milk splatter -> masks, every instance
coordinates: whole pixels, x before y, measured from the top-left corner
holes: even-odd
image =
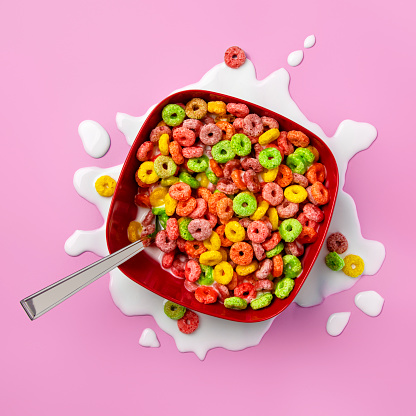
[[[95,121],[91,120],[85,120],[79,124],[78,133],[82,141],[85,151],[91,156],[95,158],[100,158],[104,156],[109,149],[111,144],[109,135],[105,129],[101,125]]]
[[[303,58],[304,55],[302,50],[298,50],[289,54],[287,61],[290,66],[295,67],[299,65],[302,62]]]
[[[304,48],[310,48],[314,46],[316,42],[316,39],[314,35],[309,35],[304,41]]]
[[[331,315],[328,319],[326,328],[329,335],[333,336],[337,336],[341,334],[345,328],[349,321],[350,316],[352,312],[339,312]]]
[[[144,329],[139,340],[139,344],[144,347],[147,347],[156,348],[160,347],[160,343],[155,332],[151,329],[149,328],[145,328],[147,329]]]
[[[381,312],[384,304],[384,298],[375,291],[365,291],[357,294],[354,300],[357,307],[362,311],[369,316],[374,317],[378,316]]]

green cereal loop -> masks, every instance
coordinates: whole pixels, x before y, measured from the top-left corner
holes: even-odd
[[[203,156],[195,158],[190,158],[187,163],[188,163],[188,167],[193,171],[198,173],[206,171],[209,165],[209,158],[205,155],[203,155]]]
[[[286,157],[286,164],[294,173],[303,174],[306,172],[306,166],[302,158],[298,155],[294,153],[291,154]]]
[[[208,168],[205,172],[206,175],[209,181],[210,182],[215,185],[216,185],[218,181],[218,177],[210,170]]]
[[[271,258],[277,255],[284,249],[284,245],[283,241],[280,241],[276,247],[271,250],[267,251],[266,252],[266,256],[267,258]]]
[[[158,215],[158,217],[161,227],[166,230],[167,225],[167,221],[169,218],[169,217],[164,211],[162,214]]]
[[[258,298],[251,301],[250,305],[253,310],[256,310],[269,306],[273,298],[273,295],[270,293],[266,293],[264,294]]]
[[[216,162],[221,163],[225,163],[235,158],[235,154],[232,148],[231,143],[230,141],[226,140],[222,140],[213,146],[211,150],[212,157]]]
[[[328,267],[332,270],[335,271],[339,271],[343,269],[345,265],[345,263],[343,259],[335,252],[330,252],[325,258],[325,262],[327,266]]]
[[[283,272],[285,275],[285,277],[291,278],[295,278],[301,274],[302,270],[302,266],[300,261],[296,256],[292,255],[286,255],[284,256],[283,257]]]
[[[304,163],[307,167],[311,165],[314,161],[315,157],[314,155],[309,149],[305,148],[300,148],[300,147],[296,149],[294,153],[302,159]]]
[[[173,160],[173,159],[167,156],[162,156],[157,157],[154,162],[154,168],[155,172],[159,178],[168,178],[175,174],[176,170],[177,170],[177,166]]]
[[[200,277],[197,281],[196,283],[200,285],[206,286],[210,286],[214,283],[213,272],[213,267],[200,264],[201,269],[201,273]]]
[[[272,147],[270,148],[266,148],[260,152],[259,156],[258,157],[259,163],[264,167],[268,169],[273,169],[277,168],[280,164],[282,160],[281,152],[277,149]]]
[[[285,277],[277,283],[276,287],[275,292],[276,297],[280,299],[284,299],[288,297],[291,292],[293,288],[295,283],[294,282],[291,278]]]
[[[245,301],[244,299],[237,297],[230,297],[224,300],[224,305],[226,308],[235,309],[241,310],[246,309],[247,305],[246,299]]]
[[[153,207],[152,209],[152,213],[155,215],[159,215],[166,214],[165,207],[163,206],[159,207]]]
[[[174,126],[179,126],[183,121],[185,117],[185,112],[183,108],[176,104],[169,104],[163,108],[162,113],[162,117],[164,122],[169,126],[176,127]]]
[[[177,320],[181,319],[184,315],[186,311],[186,308],[173,302],[169,301],[167,301],[164,305],[164,312],[168,317],[172,319]]]
[[[160,182],[161,186],[163,186],[167,187],[173,185],[175,183],[179,182],[179,178],[174,176],[172,176],[168,178],[162,178]]]
[[[279,227],[279,232],[282,238],[285,242],[292,242],[299,236],[302,231],[302,225],[297,219],[291,218],[283,221],[282,222]]]
[[[190,218],[185,217],[180,223],[179,226],[179,231],[180,235],[184,240],[189,241],[194,241],[194,239],[190,233],[188,229],[188,224],[193,220]]]
[[[233,201],[233,209],[235,213],[239,216],[243,217],[247,217],[251,215],[256,211],[257,207],[257,203],[256,198],[249,194],[244,192],[238,194]]]
[[[199,181],[190,174],[187,172],[181,172],[179,175],[179,180],[187,184],[192,188],[196,189],[200,187],[200,185]]]
[[[251,151],[251,143],[249,138],[244,134],[234,134],[231,139],[231,145],[233,152],[239,156],[247,156]]]

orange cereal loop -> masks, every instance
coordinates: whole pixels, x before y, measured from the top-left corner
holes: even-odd
[[[222,223],[224,222],[222,221],[228,221],[232,218],[234,214],[233,207],[233,202],[230,198],[226,197],[228,198],[221,198],[217,203],[216,207],[216,211],[217,215]]]
[[[219,178],[225,177],[224,176],[223,170],[220,166],[214,159],[210,159],[209,161],[210,167],[214,174]]]
[[[310,150],[313,154],[315,158],[314,161],[314,163],[318,162],[320,155],[319,156],[319,151],[313,146],[308,146],[307,149]]]
[[[167,125],[162,119],[157,125],[156,127],[164,126],[168,126]]]
[[[230,258],[235,264],[244,266],[248,265],[252,262],[253,258],[253,249],[251,245],[247,243],[243,242],[237,242],[232,245],[230,252]]]
[[[277,176],[276,181],[279,186],[283,188],[291,184],[293,179],[293,175],[291,170],[288,166],[284,165],[280,164],[282,165],[279,165],[279,168]]]
[[[297,237],[296,241],[301,244],[309,244],[314,242],[317,240],[318,236],[317,232],[312,228],[311,227],[303,226],[302,230],[299,236]]]
[[[273,277],[279,277],[282,275],[283,271],[283,259],[281,255],[279,254],[272,258],[273,263],[272,274]]]
[[[311,187],[310,191],[313,198],[315,202],[319,205],[323,205],[329,202],[329,193],[325,186],[320,182],[315,182]]]
[[[242,179],[242,175],[243,171],[238,169],[234,170],[233,170],[231,174],[231,177],[237,188],[243,191],[247,189],[247,187],[245,183]]]
[[[192,197],[191,196],[188,200],[184,201],[179,201],[176,207],[176,214],[183,217],[186,217],[193,212],[197,205],[196,199]]]
[[[177,141],[173,141],[169,143],[169,151],[171,155],[174,162],[178,165],[184,163],[184,158],[182,155],[182,149],[178,142]]]
[[[312,184],[316,182],[320,182],[322,183],[325,181],[326,177],[326,171],[325,166],[320,163],[314,163],[308,170],[305,175],[308,180]]]
[[[202,241],[186,241],[185,246],[185,252],[192,258],[197,258],[203,253],[207,251],[207,249],[204,245]]]
[[[225,232],[225,225],[220,225],[222,226],[218,226],[216,230],[215,230],[220,238],[222,247],[231,247],[234,243],[227,238],[226,239]]]
[[[221,115],[219,116],[226,115],[226,105],[224,102],[220,101],[211,101],[209,102],[208,103],[208,112],[212,114]]]
[[[292,130],[287,133],[287,140],[294,145],[298,147],[307,147],[309,144],[309,139],[304,133],[300,131],[296,131]]]
[[[217,204],[219,200],[226,197],[227,196],[223,193],[219,192],[217,193],[215,193],[210,196],[208,202],[208,208],[210,213],[216,215],[217,213]]]
[[[226,121],[220,121],[215,124],[222,130],[223,134],[222,140],[228,140],[230,141],[232,137],[235,133],[235,129],[234,128],[231,124]]]
[[[209,199],[212,194],[207,188],[203,187],[199,187],[197,190],[197,193],[198,197],[203,198],[208,204]]]

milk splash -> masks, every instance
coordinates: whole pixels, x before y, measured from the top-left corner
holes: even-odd
[[[239,69],[231,69],[223,63],[217,65],[205,74],[200,81],[179,90],[199,89],[212,91],[237,97],[267,108],[293,120],[318,135],[330,148],[334,155],[338,165],[340,177],[340,188],[329,232],[342,232],[348,239],[351,247],[347,253],[360,253],[365,261],[364,275],[374,275],[382,265],[385,254],[384,246],[378,242],[364,239],[361,234],[360,226],[354,201],[343,189],[348,161],[358,152],[368,148],[377,136],[376,129],[371,125],[348,120],[342,121],[332,139],[328,138],[318,125],[309,121],[291,98],[289,92],[289,73],[284,69],[279,69],[262,80],[257,80],[254,67],[251,61],[247,60]],[[197,331],[190,335],[183,334],[178,330],[176,321],[170,319],[163,313],[163,299],[133,282],[117,269],[110,273],[110,291],[115,303],[125,315],[153,315],[159,327],[174,338],[179,351],[193,351],[202,361],[210,348],[221,347],[231,350],[239,350],[258,344],[272,323],[273,319],[253,324],[247,324],[223,320],[199,313],[200,325]],[[359,279],[350,278],[341,272],[336,273],[328,269],[323,262],[327,251],[323,248],[313,268],[294,302],[301,306],[311,306],[319,304],[326,296],[351,288]],[[94,181],[103,174],[108,174],[117,180],[121,166],[109,169],[84,168],[77,171],[74,178],[74,186],[79,194],[96,205],[105,220],[107,216],[110,201],[98,195],[94,188]],[[100,255],[106,254],[104,225],[96,231],[77,231],[68,240],[65,247],[68,254],[76,255],[84,251],[91,251]],[[132,144],[141,126],[154,106],[152,106],[144,116],[135,117],[119,112],[116,117],[117,126],[125,136],[128,143]]]
[[[84,148],[88,155],[95,158],[101,158],[106,154],[110,147],[110,138],[106,130],[98,123],[92,120],[85,120],[79,124],[78,131],[80,137],[83,143]]]

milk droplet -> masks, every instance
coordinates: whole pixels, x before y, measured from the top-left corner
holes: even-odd
[[[314,35],[311,35],[307,37],[304,42],[304,48],[310,48],[314,46],[316,42],[316,39]]]
[[[92,120],[85,120],[79,124],[78,131],[79,135],[81,139],[85,150],[87,154],[95,158],[100,158],[104,156],[109,149],[110,145],[110,139],[109,135],[105,129],[98,123]]]
[[[288,64],[293,67],[297,66],[302,62],[303,58],[303,52],[302,50],[298,50],[289,54],[288,58],[287,59]]]
[[[160,344],[156,334],[152,329],[148,328],[147,328],[145,329],[144,329],[141,335],[139,342],[140,345],[144,347],[149,347],[156,348],[160,347]]]
[[[331,315],[328,319],[326,327],[328,334],[332,336],[337,336],[341,334],[345,328],[348,323],[351,313],[352,312],[339,312]]]
[[[378,316],[381,312],[384,304],[384,298],[375,291],[365,291],[358,293],[355,297],[355,305],[362,311],[369,316],[374,317]]]

